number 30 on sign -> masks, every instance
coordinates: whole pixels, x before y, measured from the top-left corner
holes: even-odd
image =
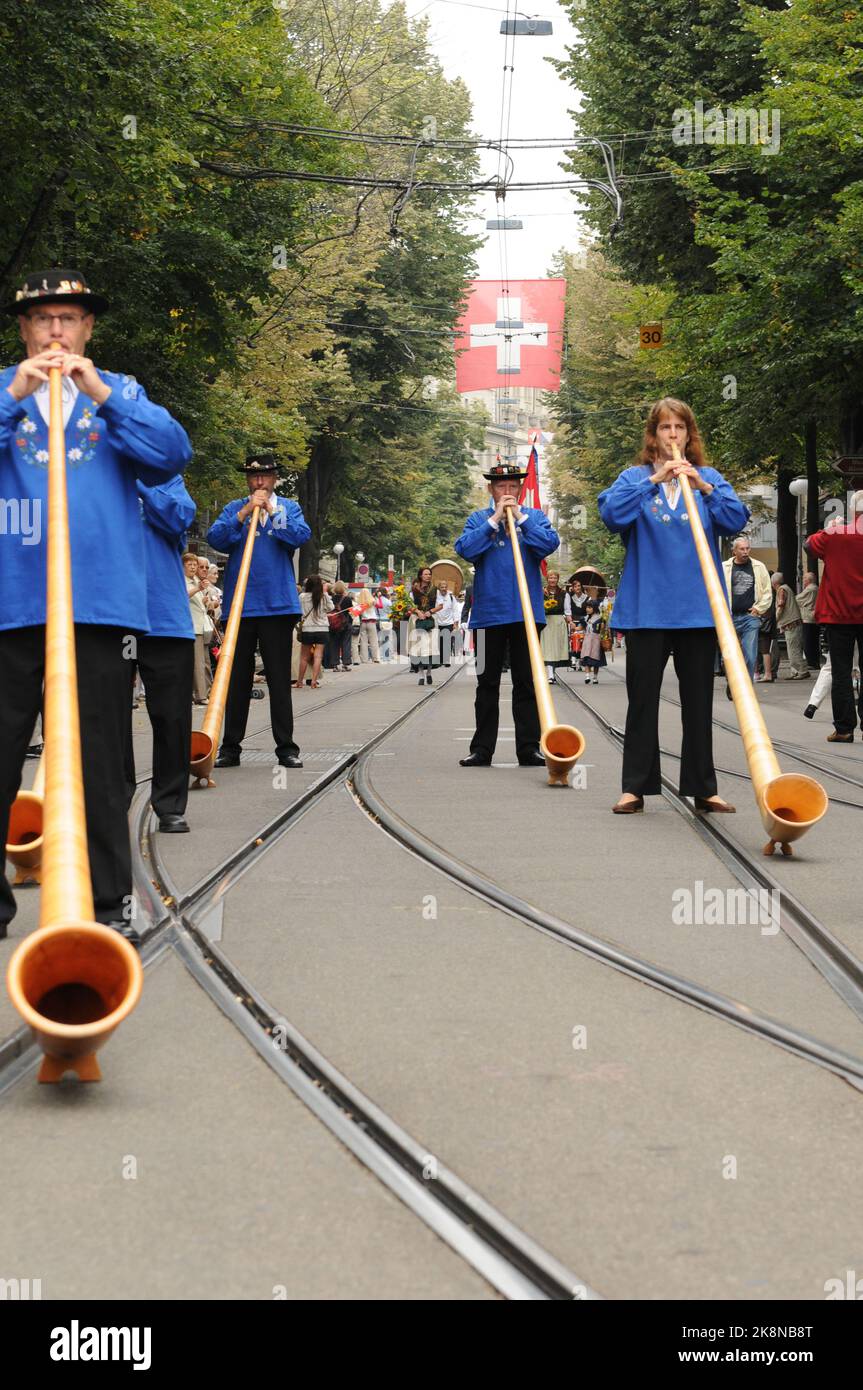
[[[641,325],[639,331],[639,346],[642,348],[653,349],[660,348],[663,344],[663,326],[661,322],[655,322]]]

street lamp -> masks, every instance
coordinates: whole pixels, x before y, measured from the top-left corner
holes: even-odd
[[[337,560],[337,583],[340,577],[340,559],[345,547],[342,542],[336,542],[333,547],[333,552],[336,556]]]
[[[789,491],[797,500],[797,522],[798,552],[797,557],[799,585],[802,589],[804,568],[803,551],[803,530],[802,515],[803,499],[808,491],[808,479],[804,477],[792,480],[789,484]]]

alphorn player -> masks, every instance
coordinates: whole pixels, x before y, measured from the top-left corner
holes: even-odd
[[[290,768],[302,768],[298,747],[294,740],[291,689],[291,636],[301,610],[294,572],[294,551],[312,536],[298,503],[275,496],[278,470],[274,455],[261,453],[248,457],[245,467],[250,495],[229,503],[210,529],[207,538],[211,548],[228,554],[223,586],[222,623],[227,625],[246,538],[255,506],[261,508],[227,699],[223,740],[215,766],[221,768],[239,765],[253,685],[256,647],[260,644],[270,698],[271,717],[278,764]]]
[[[137,641],[137,667],[145,686],[147,712],[153,735],[150,801],[162,833],[184,833],[190,830],[185,818],[189,786],[189,749],[191,743],[195,640],[182,562],[185,536],[196,515],[196,506],[179,475],[157,487],[148,487],[139,480],[137,486],[145,542],[149,632]],[[128,744],[127,779],[130,798],[134,793],[135,775],[131,729]]]
[[[732,813],[735,809],[718,796],[712,749],[712,708],[716,631],[678,479],[684,473],[689,479],[715,565],[725,593],[718,538],[739,534],[750,514],[721,473],[705,465],[703,447],[694,415],[688,404],[666,396],[652,407],[646,425],[638,463],[624,470],[598,500],[601,518],[609,530],[621,534],[627,551],[614,609],[614,627],[626,634],[626,678],[628,702],[623,758],[622,797],[612,809],[618,814],[631,814],[644,809],[644,796],[661,794],[658,718],[662,676],[670,654],[678,681],[683,726],[679,794],[694,798],[697,811]],[[673,442],[681,455],[675,463]]]
[[[540,508],[522,509],[517,499],[520,485],[527,475],[516,464],[495,464],[485,477],[492,500],[489,507],[472,513],[454,547],[460,556],[474,565],[475,571],[469,628],[476,631],[477,690],[475,700],[475,731],[468,756],[459,761],[462,767],[485,767],[491,765],[498,737],[500,680],[507,647],[512,678],[512,709],[517,760],[520,766],[546,766],[539,749],[540,727],[526,635],[506,512],[513,508],[534,618],[540,631],[545,625],[545,615],[541,561],[559,547],[559,538]]]
[[[5,312],[18,317],[25,359],[0,373],[0,496],[19,499],[23,526],[0,535],[0,833],[6,842],[10,806],[18,790],[26,747],[41,703],[45,653],[48,456],[48,370],[56,366],[62,370],[63,412],[66,429],[68,501],[83,772],[89,854],[96,920],[114,926],[133,941],[131,855],[126,810],[124,755],[130,712],[130,660],[134,654],[132,638],[148,630],[144,545],[135,480],[156,486],[183,470],[193,453],[186,432],[165,409],[152,403],[134,378],[98,369],[85,353],[98,315],[109,308],[106,299],[90,291],[82,274],[74,270],[54,269],[28,277]],[[0,937],[16,912],[15,900],[5,876],[0,876]]]

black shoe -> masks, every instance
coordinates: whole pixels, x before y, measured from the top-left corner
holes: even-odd
[[[190,828],[184,817],[179,814],[169,813],[159,817],[158,828],[160,832],[167,833],[188,833]]]
[[[726,698],[730,701],[733,699],[730,687],[727,683],[725,689]]]
[[[478,754],[471,754],[467,757],[459,760],[459,765],[463,767],[487,767],[491,765],[491,759]]]
[[[301,769],[303,764],[300,758],[294,755],[290,755],[278,759],[279,765],[285,767],[293,769]]]
[[[218,768],[235,767],[240,765],[240,754],[236,753],[226,752],[222,750],[215,761],[214,766]]]
[[[545,759],[539,751],[537,750],[525,755],[518,759],[519,765],[523,767],[546,766]]]
[[[817,707],[809,703],[803,712],[805,718],[811,719],[815,717]],[[863,727],[863,722],[861,722],[861,727]]]
[[[42,755],[44,744],[38,744],[30,745],[27,749],[25,756],[26,759],[38,759]]]
[[[424,679],[422,675],[421,674],[418,681],[418,685],[421,686],[425,683]]]
[[[116,931],[133,946],[138,950],[141,945],[141,937],[137,930],[128,919],[117,919],[100,924],[106,926]]]
[[[7,923],[0,923],[0,940],[3,940],[7,938]]]
[[[428,671],[425,678],[426,684],[430,685],[433,683],[432,679],[432,675],[430,671]]]

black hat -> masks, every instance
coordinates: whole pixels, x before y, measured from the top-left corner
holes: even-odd
[[[269,452],[257,452],[248,456],[242,470],[248,474],[253,473],[278,473],[278,466],[275,455]]]
[[[489,472],[482,475],[487,481],[524,481],[528,476],[527,472],[522,470],[517,463],[499,463],[494,465]]]
[[[53,268],[46,271],[34,273],[26,277],[22,287],[16,293],[14,301],[5,305],[4,310],[9,316],[22,315],[33,305],[41,301],[55,302],[61,299],[84,305],[88,312],[103,313],[109,309],[109,302],[101,296],[91,292],[83,275],[75,269]]]

